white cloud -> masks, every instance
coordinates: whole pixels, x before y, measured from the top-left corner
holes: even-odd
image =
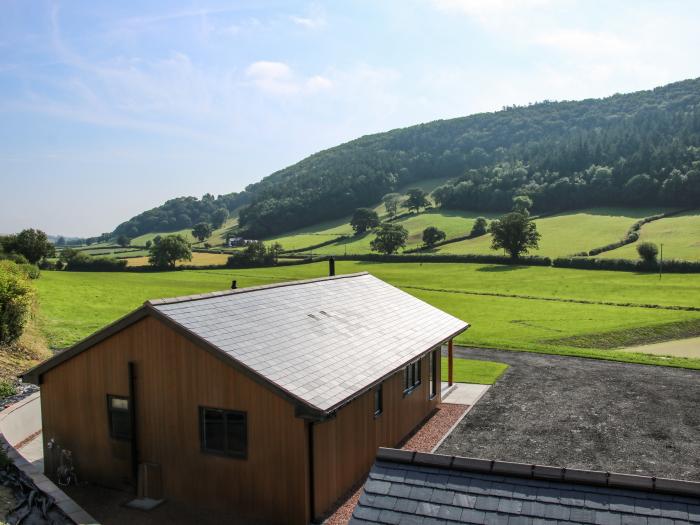
[[[291,15],[290,17],[291,21],[300,26],[310,29],[314,29],[325,25],[325,19],[321,18],[305,17]]]
[[[308,8],[306,13],[302,15],[290,15],[289,19],[295,24],[306,29],[317,29],[326,26],[326,16],[325,11],[320,5],[313,5]]]
[[[305,83],[307,88],[310,92],[314,92],[323,90],[331,88],[333,84],[331,80],[323,76],[316,75],[309,78]]]
[[[565,29],[535,35],[533,39],[536,43],[554,48],[560,51],[574,54],[579,57],[596,55],[618,56],[634,52],[637,48],[633,43],[614,34],[602,32],[591,32],[578,29]]]
[[[331,88],[333,84],[331,80],[326,77],[319,75],[315,75],[305,79],[296,74],[289,65],[283,62],[269,61],[259,61],[251,64],[246,70],[246,77],[250,79],[259,89],[267,93],[277,95],[287,95],[301,93],[312,93]]]

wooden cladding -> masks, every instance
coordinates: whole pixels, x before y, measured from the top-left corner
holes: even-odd
[[[379,446],[396,447],[440,403],[440,359],[431,352],[410,366],[411,389],[406,390],[406,373],[404,368],[344,406],[329,420],[311,423],[295,416],[293,403],[233,367],[156,318],[149,315],[44,373],[41,398],[44,441],[54,440],[56,447],[44,448],[46,474],[54,476],[62,448],[72,451],[79,479],[103,485],[153,494],[201,507],[229,511],[234,522],[237,516],[259,519],[267,523],[304,524],[330,510],[333,504],[364,478],[373,463]],[[126,436],[124,409],[132,416],[131,439],[114,439]],[[217,413],[223,418],[224,439],[217,441]],[[210,442],[202,425],[208,422]]]
[[[197,346],[154,318],[147,317],[47,372],[43,377],[41,402],[45,442],[53,438],[58,446],[72,451],[79,479],[113,487],[134,489],[134,480],[131,470],[130,441],[111,439],[106,402],[107,394],[128,398],[128,363],[134,361],[139,463],[159,466],[164,497],[195,505],[229,511],[234,515],[262,518],[268,523],[307,523],[309,519],[308,451],[304,421],[296,417],[290,403]],[[206,454],[201,451],[199,407],[214,407],[247,413],[248,450],[246,460]],[[55,475],[59,457],[55,447],[51,450],[44,448],[47,475]]]
[[[315,516],[319,517],[329,510],[338,499],[344,495],[366,476],[375,459],[378,447],[394,447],[400,444],[416,426],[432,412],[440,401],[439,393],[431,399],[429,393],[429,365],[430,353],[421,359],[421,372],[420,383],[405,393],[405,370],[401,369],[382,383],[382,412],[375,417],[375,391],[371,390],[340,409],[334,419],[313,425],[314,457]],[[440,373],[440,359],[437,359],[437,378]]]

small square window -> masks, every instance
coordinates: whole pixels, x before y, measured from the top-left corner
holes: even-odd
[[[241,458],[245,458],[247,454],[247,415],[243,412],[200,407],[200,422],[201,448],[203,452]]]
[[[107,395],[108,409],[108,416],[110,437],[114,439],[127,440],[131,440],[131,416],[129,402],[129,398],[120,396]]]

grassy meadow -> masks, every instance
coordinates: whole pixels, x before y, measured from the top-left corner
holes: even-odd
[[[205,253],[201,252],[192,252],[192,261],[178,261],[176,265],[180,266],[184,265],[191,266],[225,265],[230,254]],[[127,266],[144,266],[149,264],[149,257],[145,253],[143,256],[130,258],[127,259]]]
[[[541,238],[538,250],[532,250],[529,254],[552,257],[561,257],[585,251],[617,241],[625,236],[629,228],[639,219],[665,211],[658,209],[593,208],[574,212],[568,212],[535,220]],[[437,253],[460,254],[482,254],[495,253],[491,248],[491,235],[486,235],[478,238],[448,244],[439,248]]]
[[[598,257],[637,259],[638,255],[636,249],[639,242],[652,242],[659,245],[663,242],[664,259],[680,259],[696,261],[700,260],[700,212],[693,211],[651,222],[642,226],[639,241],[611,251],[602,253]]]
[[[610,348],[606,334],[615,331],[633,334],[641,329],[661,334],[674,326],[696,327],[700,320],[700,312],[664,308],[669,307],[694,307],[700,305],[700,275],[665,275],[660,281],[657,275],[534,267],[519,267],[467,264],[427,263],[366,263],[351,261],[338,261],[337,273],[367,271],[470,323],[472,327],[457,339],[457,344],[574,355],[629,361],[700,368],[700,360],[631,354]],[[192,270],[176,272],[138,273],[96,273],[44,272],[37,282],[40,308],[40,325],[52,347],[65,347],[134,309],[148,299],[192,294],[229,288],[232,279],[236,279],[240,287],[327,275],[327,262],[288,267],[235,270]],[[675,330],[674,337],[682,336],[684,331]],[[601,302],[621,303],[612,306]],[[640,307],[641,303],[657,307]]]
[[[162,236],[169,235],[178,234],[182,236],[195,247],[202,247],[205,242],[215,245],[220,245],[224,243],[227,231],[236,225],[238,220],[236,216],[232,216],[219,228],[213,231],[210,238],[203,242],[197,241],[192,234],[192,228],[188,228],[176,231],[164,232],[155,232],[149,233],[136,237],[131,240],[131,244],[137,246],[143,246],[148,240],[152,241],[158,235]]]

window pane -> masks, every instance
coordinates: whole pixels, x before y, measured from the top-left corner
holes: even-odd
[[[112,411],[111,416],[112,437],[120,439],[127,439],[131,437],[130,418],[129,411]]]
[[[122,410],[128,410],[129,408],[128,403],[128,399],[113,397],[111,399],[111,405],[113,409]]]
[[[224,452],[225,450],[225,436],[224,415],[222,411],[208,409],[204,409],[203,420],[204,418],[204,448],[208,450]]]
[[[418,385],[421,381],[421,360],[420,360],[416,362],[416,374],[414,382],[414,384]]]
[[[405,389],[406,389],[410,388],[411,384],[411,380],[410,375],[411,365],[408,365],[405,369]]]
[[[231,413],[226,413],[226,420],[227,446],[227,452],[233,454],[245,454],[246,450],[246,426],[245,417],[243,414]]]

